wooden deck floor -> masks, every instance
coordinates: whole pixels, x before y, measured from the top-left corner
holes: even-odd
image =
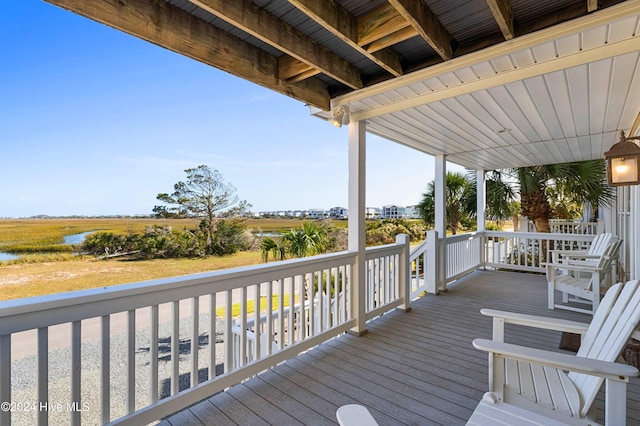
[[[369,323],[369,333],[361,337],[346,335],[324,344],[257,377],[201,402],[164,420],[162,425],[312,425],[337,424],[335,412],[342,404],[357,403],[367,406],[379,425],[463,425],[488,387],[487,355],[472,348],[471,341],[476,337],[491,338],[491,319],[482,316],[478,311],[483,307],[566,318],[586,322],[591,318],[579,313],[546,310],[546,280],[540,275],[479,271],[460,280],[447,292],[438,296],[428,296],[414,302],[410,313],[395,311]],[[560,333],[507,326],[506,341],[559,351]],[[640,424],[640,380],[633,378],[628,390],[628,425]],[[602,391],[597,403],[602,414]]]

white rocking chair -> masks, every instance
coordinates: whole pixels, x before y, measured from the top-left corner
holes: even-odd
[[[594,425],[595,412],[593,402],[603,382],[606,382],[605,425],[624,425],[626,421],[626,386],[629,377],[639,376],[639,372],[634,366],[613,362],[618,358],[640,321],[640,296],[639,283],[636,279],[625,284],[619,283],[610,288],[601,302],[590,324],[482,309],[481,313],[494,317],[493,340],[477,339],[472,342],[475,348],[489,352],[489,391],[481,400],[467,424],[474,425],[516,424],[521,425],[551,425],[555,424]],[[509,323],[582,334],[581,345],[577,355],[552,352],[504,343],[504,323]]]

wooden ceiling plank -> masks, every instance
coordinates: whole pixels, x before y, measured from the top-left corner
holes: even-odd
[[[359,70],[343,58],[317,43],[302,32],[297,30],[255,4],[249,0],[190,0],[194,4],[261,40],[289,55],[318,69],[323,73],[354,89],[358,89],[364,86],[361,79]]]
[[[390,4],[387,4],[357,18],[357,26],[358,34],[357,39],[359,45],[364,46],[383,38],[403,29],[411,26],[409,22]]]
[[[369,52],[364,48],[358,44],[358,33],[357,18],[332,0],[327,0],[321,3],[314,0],[289,0],[290,3],[344,42],[396,77],[402,75],[403,72],[399,55],[392,49],[386,49],[382,52],[375,54]]]
[[[401,42],[417,36],[418,34],[416,30],[413,27],[409,26],[386,36],[379,39],[363,47],[370,53],[376,52]]]
[[[104,0],[98,1],[76,0],[45,0],[52,4],[112,27],[139,38],[263,86],[324,110],[330,110],[330,98],[325,84],[321,80],[316,79],[294,84],[281,80],[278,76],[278,63],[276,57],[220,30],[176,7],[163,0]]]
[[[498,25],[506,40],[509,40],[515,37],[514,22],[513,12],[511,7],[510,0],[487,0],[487,3]]]
[[[389,2],[416,30],[435,51],[445,60],[451,59],[453,55],[451,44],[452,38],[444,26],[422,0],[389,0]]]

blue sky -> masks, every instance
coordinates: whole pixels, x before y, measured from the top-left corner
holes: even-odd
[[[253,205],[252,211],[322,208],[347,205],[347,130],[310,116],[305,104],[38,0],[23,0],[4,3],[0,23],[0,174],[3,184],[0,217],[24,217],[36,215],[70,215],[151,214],[158,193],[171,192],[174,183],[185,179],[184,169],[204,164],[218,170],[237,190],[237,195]],[[368,134],[367,145],[367,206],[381,206],[387,204],[411,205],[417,203],[433,175],[433,157]]]

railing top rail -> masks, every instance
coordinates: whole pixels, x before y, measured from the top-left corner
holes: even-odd
[[[335,264],[355,263],[356,253],[352,252],[337,253],[285,261],[267,265],[259,265],[149,281],[106,287],[0,302],[0,335],[121,312],[207,294],[234,289],[335,266]]]
[[[475,231],[477,232],[472,232],[454,235],[448,236],[446,238],[446,242],[449,243],[473,239],[479,237],[481,237],[484,233],[480,232]]]
[[[384,245],[379,246],[369,247],[366,250],[366,259],[373,257],[389,254],[393,254],[398,253],[402,250],[403,246],[396,243]]]
[[[491,237],[511,237],[546,240],[560,240],[583,241],[592,241],[596,236],[592,234],[577,234],[555,233],[526,232],[516,232],[494,231],[485,231],[485,235]]]
[[[422,255],[427,249],[427,239],[425,238],[420,244],[414,247],[410,250],[409,260],[411,261],[415,260],[418,256]]]

